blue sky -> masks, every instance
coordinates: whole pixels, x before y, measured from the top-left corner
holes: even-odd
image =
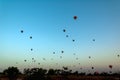
[[[79,70],[80,67],[83,67],[84,70],[89,70],[93,65],[95,68],[95,70],[99,70],[101,71],[105,69],[109,70],[108,65],[113,65],[113,71],[115,71],[119,70],[120,64],[120,58],[117,57],[117,55],[120,55],[120,7],[120,1],[118,0],[50,0],[0,0],[0,56],[0,69],[3,70],[3,69],[8,67],[9,66],[16,66],[20,68],[21,69],[28,67],[33,67],[56,68],[60,68],[63,66],[69,66],[70,69],[75,69]],[[74,21],[73,16],[77,16],[78,18]],[[33,58],[37,61],[34,63],[31,58]],[[30,36],[34,37],[30,40],[29,38]],[[63,29],[66,29],[66,32],[63,32]],[[72,42],[72,39],[75,39],[75,42]],[[23,30],[24,32],[22,33],[19,31]],[[64,53],[62,54],[61,52],[63,49]],[[91,59],[87,58],[91,55]],[[70,36],[67,39],[66,35]],[[31,48],[33,48],[33,51],[30,51]],[[44,57],[46,60],[45,62],[43,59]],[[60,59],[60,56],[62,56],[62,59]],[[24,60],[28,60],[25,63]],[[72,55],[75,53],[77,55]],[[95,41],[92,40],[95,39]],[[55,54],[52,53],[55,52]],[[78,60],[75,59],[78,58]],[[37,64],[40,63],[40,65]]]

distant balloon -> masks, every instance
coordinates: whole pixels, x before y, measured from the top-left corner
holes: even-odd
[[[95,41],[95,39],[92,40]]]
[[[116,55],[119,57],[120,57],[120,55]]]
[[[78,60],[78,58],[75,59]]]
[[[21,34],[22,33],[25,31],[21,30]]]
[[[91,68],[94,69],[94,67]]]
[[[32,36],[30,36],[30,39],[32,39]]]
[[[77,16],[72,17],[74,18],[75,21],[77,18]]]
[[[73,55],[76,55],[74,52]]]
[[[109,71],[109,73],[112,73],[112,71]]]
[[[113,66],[111,65],[109,65],[109,67],[111,70]]]
[[[66,37],[69,37],[67,34]]]
[[[64,53],[64,51],[61,51],[61,53]]]
[[[43,60],[46,60],[44,57]]]
[[[40,63],[37,64],[40,65]]]
[[[63,28],[63,32],[66,32],[65,28],[64,30]]]
[[[32,47],[31,50],[32,51],[33,51]]]
[[[52,53],[55,54],[55,52]]]
[[[72,41],[75,42],[74,38]]]
[[[89,60],[91,57],[92,56],[89,56]]]
[[[59,57],[62,58],[62,56]]]
[[[34,60],[34,58],[31,59]]]
[[[25,63],[27,60],[24,60]]]

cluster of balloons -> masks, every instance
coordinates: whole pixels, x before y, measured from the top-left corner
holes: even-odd
[[[78,17],[77,16],[73,16],[73,19],[76,20],[77,20]],[[37,62],[36,61],[33,57],[32,60],[33,62]],[[109,67],[111,70],[113,66],[111,65],[109,65]],[[65,29],[63,29],[64,34],[67,30]],[[75,39],[72,39],[72,42],[75,42]],[[97,40],[93,39],[91,40],[94,42]],[[23,29],[22,31],[21,29],[21,33],[24,33]],[[64,53],[63,49],[62,51],[61,49],[61,53]],[[43,58],[44,62],[46,59],[47,58]],[[32,36],[28,37],[31,39],[32,39]],[[33,51],[33,48],[29,49],[32,51]],[[87,57],[90,59],[91,59],[91,56]],[[91,68],[92,69],[94,69],[93,65]],[[66,35],[66,37],[69,37],[69,35]],[[56,54],[56,52],[53,52],[53,54]],[[26,60],[25,58],[24,62],[28,61]],[[63,56],[60,56],[60,60],[62,57]],[[120,55],[116,55],[119,57],[120,57]],[[74,52],[73,55],[76,55]],[[75,59],[78,60],[78,57]],[[50,59],[53,60],[53,58]],[[40,63],[37,64],[40,65]],[[79,65],[81,64],[79,63],[78,63]],[[72,66],[75,67],[75,65]],[[66,69],[66,67],[63,68]],[[79,68],[82,69],[82,68],[83,67]],[[58,64],[57,62],[56,64]]]

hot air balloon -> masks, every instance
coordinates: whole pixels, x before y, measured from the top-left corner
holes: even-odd
[[[74,18],[75,21],[77,18],[77,16],[72,17]]]
[[[92,40],[95,41],[95,39]]]
[[[94,69],[94,67],[90,67],[93,69]]]
[[[21,34],[22,33],[25,31],[21,30]]]
[[[66,32],[65,28],[64,30],[63,28],[63,32]]]
[[[113,66],[111,65],[109,65],[109,67],[111,70]]]
[[[116,55],[119,57],[120,57],[120,55]]]
[[[62,58],[62,56],[59,57]]]
[[[30,50],[33,51],[32,47]]]
[[[74,52],[73,55],[76,55]]]
[[[92,56],[89,56],[89,60],[91,57]]]
[[[68,37],[68,35],[65,36]]]
[[[24,60],[25,63],[27,60]]]
[[[64,51],[61,51],[61,53],[64,53]]]
[[[75,42],[74,38],[72,41]]]
[[[40,63],[37,64],[40,65]]]
[[[34,58],[31,59],[34,60]]]
[[[78,58],[75,59],[78,60]]]
[[[32,36],[30,36],[30,39],[32,39]]]
[[[55,54],[55,52],[52,53]]]

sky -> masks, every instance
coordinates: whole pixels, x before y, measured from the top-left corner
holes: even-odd
[[[10,66],[16,66],[20,69],[36,67],[42,67],[47,69],[52,68],[56,69],[57,68],[61,68],[66,65],[69,69],[81,71],[111,71],[120,71],[120,57],[117,56],[120,55],[120,1],[118,0],[0,0],[0,71],[4,70]],[[112,69],[109,68],[109,65],[113,65]],[[77,19],[72,18],[77,15]],[[91,67],[94,67],[94,70],[91,69]],[[21,30],[23,30],[23,33],[21,33]],[[30,36],[32,36],[32,39],[30,39]],[[65,32],[62,30],[66,30]],[[31,48],[33,49],[31,52]],[[65,36],[68,35],[68,37]],[[34,58],[34,60],[31,59]],[[74,41],[71,40],[76,40]],[[61,52],[64,51],[63,53]],[[88,57],[90,56],[91,58]]]

